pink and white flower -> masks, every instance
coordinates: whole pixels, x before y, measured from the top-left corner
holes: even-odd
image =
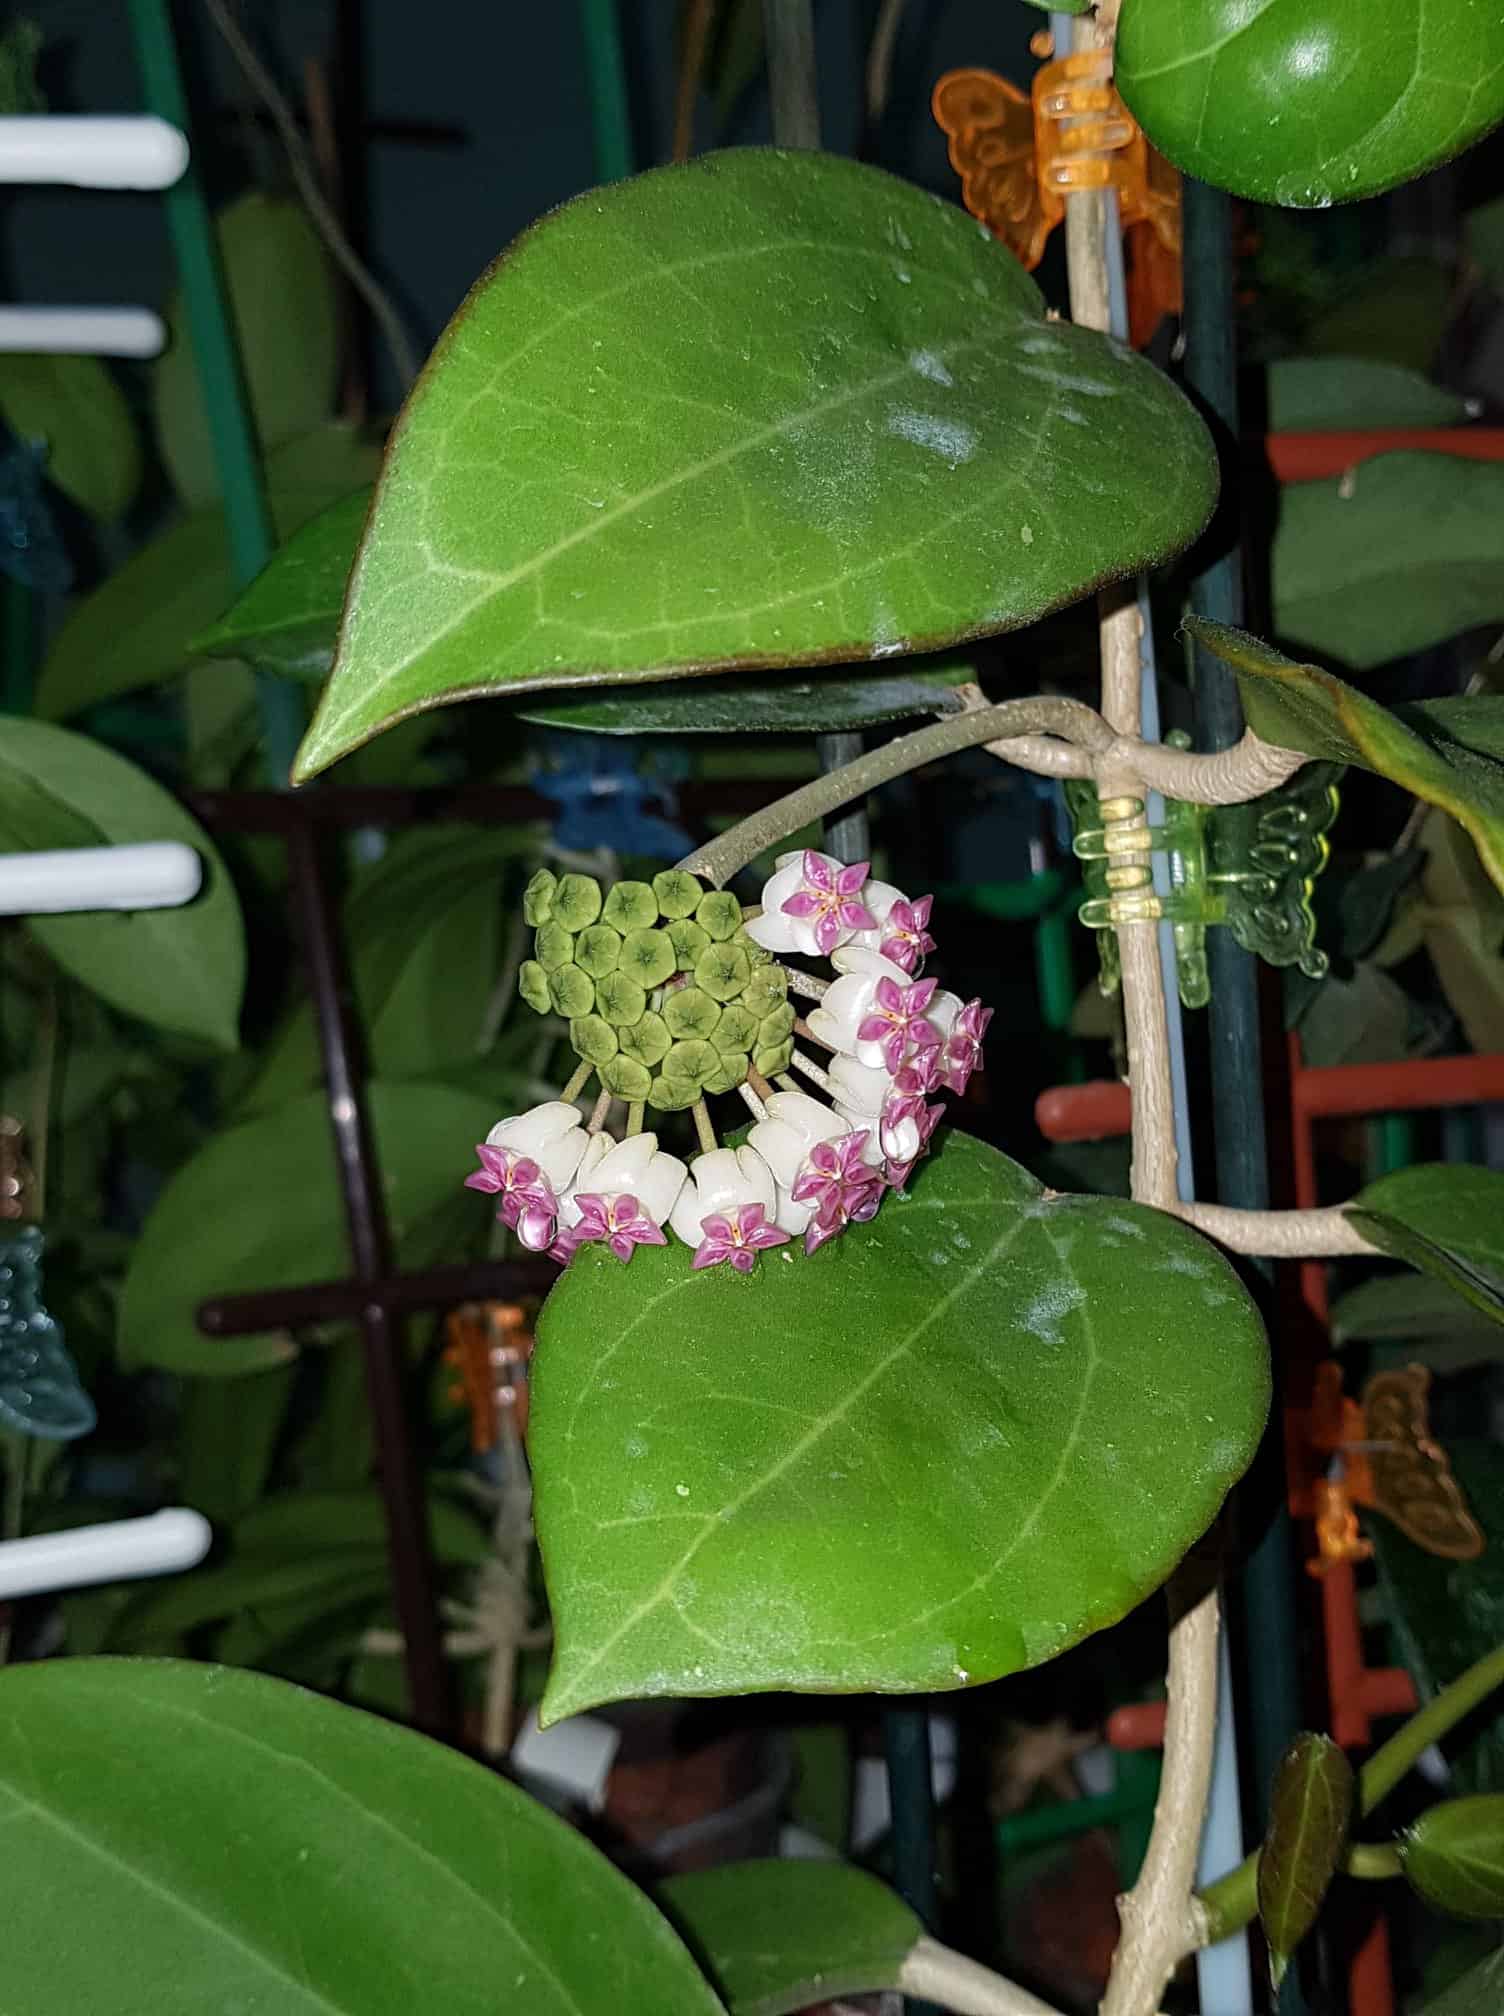
[[[731,1216],[744,1207],[757,1206],[767,1218],[775,1212],[776,1188],[773,1173],[761,1155],[750,1144],[736,1149],[720,1148],[698,1155],[692,1163],[669,1220],[672,1231],[686,1246],[697,1247],[702,1243],[704,1223],[709,1216]]]
[[[913,1051],[940,1046],[940,1032],[924,1013],[937,989],[937,982],[930,978],[904,986],[884,976],[876,982],[871,1006],[857,1025],[857,1043],[876,1046],[888,1071],[897,1072]]]
[[[702,1220],[702,1238],[693,1258],[692,1267],[697,1270],[728,1262],[738,1272],[751,1273],[760,1251],[789,1243],[790,1235],[767,1221],[763,1205],[750,1202],[726,1213],[711,1213]]]
[[[927,894],[912,903],[901,897],[891,908],[882,922],[878,950],[912,976],[918,972],[927,953],[935,949],[936,941],[927,928],[933,905],[933,896]]]
[[[768,951],[826,956],[857,933],[875,930],[878,921],[862,897],[870,871],[870,863],[844,865],[831,856],[809,849],[778,866],[763,889],[761,914],[745,925],[749,937]]]
[[[688,1174],[684,1162],[658,1149],[656,1133],[644,1132],[618,1143],[603,1132],[590,1137],[573,1184],[559,1197],[560,1230],[573,1231],[581,1222],[583,1196],[631,1196],[645,1217],[657,1227],[669,1219]]]
[[[793,1203],[810,1205],[813,1214],[805,1230],[805,1251],[810,1254],[853,1222],[870,1221],[880,1206],[884,1186],[882,1177],[863,1159],[868,1130],[860,1129],[845,1134],[837,1140],[818,1143],[812,1150],[790,1193]]]
[[[851,1131],[839,1114],[817,1100],[799,1091],[779,1091],[766,1101],[767,1118],[756,1122],[748,1133],[748,1144],[759,1154],[772,1173],[776,1187],[775,1221],[781,1229],[795,1236],[803,1233],[814,1215],[814,1204],[794,1201],[792,1194],[812,1151],[821,1144],[838,1141]]]
[[[585,1242],[603,1241],[619,1261],[627,1263],[639,1244],[667,1245],[666,1235],[643,1210],[637,1198],[629,1193],[605,1196],[594,1193],[578,1193],[574,1199],[579,1215],[576,1223],[571,1229],[572,1249]]]
[[[588,1138],[576,1107],[566,1101],[547,1101],[519,1115],[504,1118],[490,1130],[486,1143],[526,1157],[536,1162],[555,1194],[562,1193],[574,1178],[586,1150]]]
[[[981,1066],[981,1044],[994,1013],[991,1008],[984,1007],[979,998],[974,998],[960,1010],[940,1050],[939,1080],[958,1096],[964,1094],[970,1078]]]
[[[531,1251],[545,1251],[554,1239],[559,1206],[555,1191],[535,1160],[487,1143],[476,1147],[482,1167],[465,1178],[465,1187],[501,1196],[501,1202],[497,1215],[500,1221],[516,1232],[522,1244]]]

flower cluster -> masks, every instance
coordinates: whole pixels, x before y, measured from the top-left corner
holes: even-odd
[[[940,1092],[964,1094],[993,1011],[948,993],[920,971],[935,942],[928,929],[932,903],[870,879],[868,864],[845,865],[810,849],[780,858],[754,913],[676,869],[645,883],[617,883],[605,899],[591,877],[535,875],[525,901],[540,957],[523,968],[522,991],[533,1006],[570,1014],[575,1049],[598,1071],[605,1093],[665,1109],[695,1106],[703,1150],[689,1165],[659,1147],[655,1132],[631,1132],[620,1143],[600,1129],[609,1100],[602,1096],[588,1129],[568,1100],[551,1101],[499,1123],[478,1151],[481,1166],[466,1183],[500,1197],[498,1215],[527,1247],[566,1262],[585,1243],[600,1243],[625,1263],[640,1244],[667,1245],[664,1227],[693,1251],[693,1267],[751,1272],[762,1253],[802,1237],[807,1254],[876,1214],[888,1190],[902,1190],[943,1114]],[[738,1089],[755,1117],[743,1146],[715,1146],[702,1100],[705,1092]],[[780,962],[789,953],[826,957],[837,977],[827,981]],[[617,974],[633,985],[636,1020],[611,1020]],[[796,1032],[830,1054],[824,1065],[794,1047]],[[784,997],[791,991],[815,1002],[802,1023]],[[826,1097],[797,1088],[790,1065]],[[568,974],[594,989],[588,1011],[582,994]],[[597,1021],[615,1047],[595,1043]]]
[[[767,1079],[788,1068],[794,1019],[782,970],[743,930],[742,906],[731,893],[706,889],[695,876],[679,870],[664,870],[650,883],[622,880],[604,892],[592,876],[538,871],[523,897],[526,921],[535,927],[534,953],[518,973],[521,997],[539,1013],[555,1012],[568,1018],[572,1047],[613,1096],[669,1111],[688,1109],[707,1094],[730,1092],[746,1081],[750,1067]]]

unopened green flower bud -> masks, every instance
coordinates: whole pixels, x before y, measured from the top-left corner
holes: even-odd
[[[700,901],[706,892],[704,886],[696,876],[680,869],[668,869],[654,876],[652,887],[662,916],[669,920],[686,920],[692,918]]]
[[[602,913],[602,920],[623,935],[652,927],[658,922],[658,904],[652,888],[646,883],[635,881],[622,881],[613,885],[607,893]]]
[[[577,1056],[600,1067],[616,1055],[619,1047],[616,1030],[600,1014],[588,1014],[570,1021],[570,1042]]]
[[[663,1067],[665,1075],[700,1085],[719,1068],[719,1057],[712,1044],[695,1038],[675,1042],[666,1056]]]
[[[739,900],[728,891],[711,891],[703,896],[696,909],[695,919],[713,940],[722,941],[731,939],[742,927],[742,912]]]
[[[694,1083],[660,1074],[652,1080],[647,1100],[654,1108],[664,1111],[688,1110],[701,1095],[699,1087]]]
[[[712,997],[694,986],[673,991],[665,999],[662,1012],[664,1020],[673,1037],[681,1039],[705,1039],[711,1036],[718,1023],[721,1011],[719,1005]]]
[[[720,1054],[750,1050],[758,1031],[758,1018],[736,1000],[723,1009],[710,1039]]]
[[[692,971],[699,954],[712,942],[703,928],[692,919],[679,919],[670,922],[663,928],[673,947],[676,958],[676,970]]]
[[[557,888],[557,877],[546,868],[540,868],[528,882],[523,898],[523,909],[525,920],[530,926],[538,926],[550,921],[555,892]]]
[[[597,982],[595,988],[595,1004],[601,1015],[615,1026],[633,1025],[640,1020],[646,1009],[647,1002],[644,990],[629,974],[619,968]]]
[[[650,1067],[657,1065],[667,1053],[673,1039],[664,1018],[649,1009],[636,1023],[622,1026],[619,1032],[620,1049],[623,1053]]]
[[[750,977],[751,970],[744,951],[729,943],[712,943],[700,955],[695,964],[694,975],[696,985],[718,1001],[728,1001],[740,993]]]
[[[654,928],[634,930],[623,939],[620,957],[620,970],[629,975],[641,986],[650,990],[663,984],[677,971],[677,959],[672,943],[664,931]]]
[[[550,921],[539,927],[535,937],[535,950],[538,961],[549,973],[571,963],[574,956],[575,939],[572,933],[556,921]]]
[[[644,1101],[649,1097],[653,1078],[645,1065],[619,1052],[599,1067],[599,1075],[603,1086],[617,1097],[634,1101]]]
[[[552,917],[575,933],[598,920],[602,906],[602,896],[599,883],[592,877],[572,872],[561,878],[553,895]]]
[[[759,1048],[754,1057],[754,1066],[763,1078],[770,1079],[788,1070],[792,1061],[793,1045],[792,1038],[777,1045]]]
[[[547,972],[537,960],[528,960],[523,963],[518,973],[518,991],[525,1003],[541,1015],[551,1011],[553,1005],[551,999]]]
[[[607,924],[603,923],[588,927],[580,933],[575,943],[574,961],[595,980],[617,968],[622,942],[621,934]]]
[[[761,1018],[758,1027],[758,1046],[769,1046],[779,1044],[792,1035],[796,1016],[792,1004],[783,1003]]]
[[[717,1070],[704,1082],[703,1090],[706,1094],[714,1095],[733,1091],[746,1080],[750,1056],[744,1051],[737,1050],[720,1052]]]
[[[572,963],[558,969],[547,977],[551,1002],[556,1011],[571,1020],[589,1015],[594,1004],[595,990],[590,978]]]

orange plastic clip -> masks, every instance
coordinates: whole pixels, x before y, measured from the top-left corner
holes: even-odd
[[[1306,1562],[1307,1572],[1319,1579],[1324,1578],[1335,1564],[1369,1559],[1373,1552],[1373,1544],[1361,1537],[1355,1508],[1344,1480],[1338,1477],[1316,1479],[1313,1489],[1318,1554]]]
[[[504,1419],[512,1424],[518,1437],[525,1435],[528,1411],[527,1365],[534,1343],[529,1316],[521,1305],[498,1302],[465,1303],[446,1317],[447,1344],[442,1359],[457,1375],[449,1393],[452,1400],[470,1409],[472,1448],[480,1453],[495,1448]]]
[[[961,177],[965,206],[1012,249],[1030,271],[1040,263],[1050,232],[1063,220],[1067,196],[1086,189],[1116,189],[1128,260],[1130,332],[1135,343],[1147,342],[1163,316],[1181,311],[1180,175],[1148,144],[1112,85],[1108,51],[1081,51],[1046,64],[1037,72],[1030,97],[999,75],[982,69],[953,70],[940,78],[932,97],[932,114],[947,136],[951,163]]]

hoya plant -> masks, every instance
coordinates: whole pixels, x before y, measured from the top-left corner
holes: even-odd
[[[938,715],[842,762],[644,880],[540,871],[523,896],[522,1001],[567,1025],[575,1069],[452,1157],[522,1245],[562,1263],[539,1324],[530,1450],[555,1642],[543,1720],[629,1699],[792,1691],[909,1694],[969,1688],[1044,1662],[1166,1587],[1171,1621],[1163,1789],[1103,2009],[1152,2016],[1178,1963],[1261,1915],[1278,1974],[1335,1878],[1399,1877],[1463,1914],[1501,1914],[1499,1801],[1455,1801],[1391,1842],[1351,1836],[1419,1755],[1504,1678],[1498,1653],[1448,1688],[1353,1777],[1332,1745],[1303,1738],[1282,1765],[1264,1848],[1203,1895],[1194,1886],[1216,1723],[1218,1511],[1258,1446],[1269,1408],[1269,1344],[1231,1256],[1394,1255],[1451,1280],[1498,1317],[1503,1178],[1450,1168],[1413,1171],[1325,1211],[1241,1212],[1180,1196],[1149,801],[1159,793],[1183,819],[1250,806],[1266,851],[1289,827],[1311,764],[1368,768],[1455,820],[1504,890],[1504,737],[1496,704],[1476,697],[1387,710],[1336,677],[1218,624],[1189,626],[1237,674],[1249,727],[1234,747],[1200,754],[1144,737],[1134,577],[1185,549],[1213,510],[1217,464],[1202,420],[1164,375],[1099,329],[1105,287],[1060,322],[1007,252],[959,212],[870,167],[774,149],[723,153],[587,194],[540,223],[477,282],[402,411],[374,494],[314,519],[203,642],[277,668],[330,667],[296,770],[305,783],[410,715],[488,694],[558,721],[641,729],[789,721],[823,731]],[[27,2008],[122,2007],[116,1942],[43,1936],[57,1895],[78,1895],[131,1942],[140,2007],[222,2000],[227,1979],[278,2011],[388,2009],[394,1990],[455,2009],[777,2012],[884,1986],[985,2016],[1046,2005],[932,1940],[889,1892],[853,1870],[755,1864],[669,1885],[655,1905],[513,1788],[422,1739],[262,1678],[169,1663],[73,1661],[0,1679],[0,1809],[23,1845],[12,1977]],[[953,989],[928,894],[885,881],[837,824],[884,783],[967,750],[1072,785],[1095,850],[1093,905],[1122,998],[1133,1109],[1132,1200],[1059,1194],[950,1117],[988,1048],[990,1007]],[[1100,704],[916,685],[882,661],[1027,626],[1097,591],[1102,594]],[[1309,953],[1300,861],[1289,933],[1234,905],[1227,924],[1274,954]],[[1426,126],[1429,147],[1349,177],[1355,195],[1472,135],[1473,113]]]

